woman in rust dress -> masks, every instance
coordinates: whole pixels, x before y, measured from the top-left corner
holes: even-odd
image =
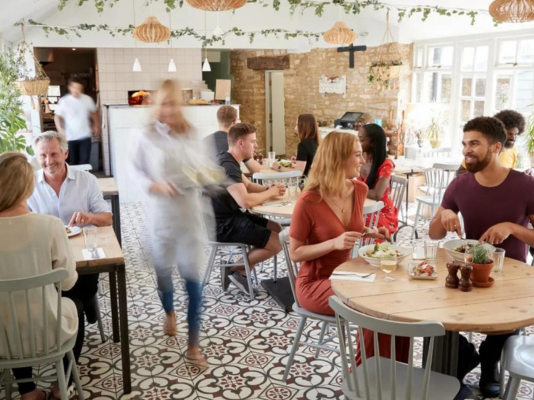
[[[359,168],[363,162],[362,149],[358,137],[350,133],[332,132],[327,136],[319,147],[314,161],[314,165],[304,191],[296,203],[290,229],[290,254],[292,261],[301,263],[296,283],[297,298],[302,307],[313,312],[328,315],[335,315],[328,303],[328,298],[334,294],[329,278],[336,267],[349,260],[352,248],[364,233],[377,239],[384,239],[390,236],[386,228],[379,228],[379,233],[369,233],[364,223],[363,212],[364,203],[368,193],[368,188],[365,184],[354,179],[359,176]],[[374,353],[372,331],[363,331],[367,357],[371,357]],[[389,336],[379,335],[380,354],[385,357],[390,357]],[[397,360],[407,360],[408,347],[397,341]],[[406,357],[399,357],[400,353]]]

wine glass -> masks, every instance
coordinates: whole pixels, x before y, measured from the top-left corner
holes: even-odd
[[[396,280],[388,275],[397,269],[397,255],[395,254],[392,255],[384,255],[384,256],[380,258],[380,266],[381,270],[387,275],[382,279],[385,281],[390,282]]]

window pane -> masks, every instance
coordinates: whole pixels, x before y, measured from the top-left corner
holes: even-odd
[[[428,59],[428,67],[448,67],[452,66],[453,52],[453,46],[447,46],[445,47],[433,47],[429,48]]]
[[[424,102],[433,102],[437,101],[438,79],[438,72],[426,72],[425,75],[425,82],[423,96]]]
[[[527,110],[531,110],[531,106],[534,102],[534,71],[525,71],[517,74],[516,87],[515,109],[523,112],[527,112]]]
[[[534,40],[522,40],[520,43],[518,59],[518,63],[525,63],[532,64],[534,61]]]
[[[471,115],[471,101],[467,100],[462,100],[461,103],[461,123],[463,124],[467,122],[470,119]]]
[[[511,107],[510,101],[511,99],[510,93],[511,89],[511,75],[498,74],[497,78],[496,83],[495,106],[496,110],[500,111]]]
[[[453,48],[452,46],[448,46],[443,48],[441,60],[441,65],[445,67],[445,66],[448,67],[452,66],[453,62]]]
[[[462,96],[471,96],[472,92],[472,78],[463,78],[462,81]]]
[[[463,49],[462,58],[462,70],[465,71],[472,71],[474,66],[473,64],[474,60],[474,48],[472,47],[467,47]]]
[[[475,70],[478,71],[486,71],[487,69],[488,59],[488,55],[489,47],[487,46],[480,46],[476,48],[475,66]]]
[[[483,116],[484,114],[484,101],[475,101],[474,104],[474,110],[473,117]]]
[[[418,68],[422,68],[423,66],[423,59],[424,49],[422,48],[417,48],[415,52],[415,63],[414,67]]]
[[[422,71],[414,74],[414,102],[417,103],[421,102],[422,100],[423,84],[422,79],[423,75]]]
[[[450,104],[451,100],[452,92],[452,78],[451,74],[442,74],[441,77],[441,99],[440,99],[442,104]]]
[[[499,64],[513,63],[516,61],[517,45],[517,41],[502,41],[500,45],[499,54]]]
[[[484,97],[486,92],[486,79],[484,78],[477,78],[475,82],[475,96],[478,97]]]

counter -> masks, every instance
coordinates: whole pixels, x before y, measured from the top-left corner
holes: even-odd
[[[320,133],[323,138],[329,134],[330,132],[337,131],[351,133],[355,135],[358,135],[358,131],[350,129],[343,129],[341,128],[337,129],[333,127],[319,127],[319,131]]]
[[[108,142],[103,144],[108,146],[106,150],[109,164],[108,171],[115,177],[120,195],[121,202],[137,202],[145,198],[145,194],[140,191],[134,179],[130,175],[128,170],[131,138],[132,132],[136,129],[145,126],[152,118],[152,106],[130,106],[126,104],[106,104],[105,108]],[[185,116],[197,130],[202,138],[218,131],[217,111],[223,105],[188,105],[183,107],[183,112]],[[239,105],[231,104],[237,109],[239,119]]]

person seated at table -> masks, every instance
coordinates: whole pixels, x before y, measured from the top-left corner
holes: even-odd
[[[216,158],[217,154],[229,151],[228,134],[229,129],[236,124],[238,115],[235,107],[227,105],[222,105],[217,112],[217,118],[219,126],[219,130],[216,132],[208,136],[204,140],[208,149],[212,150],[214,159]],[[243,159],[243,162],[251,174],[260,172],[261,166],[253,157]]]
[[[518,136],[524,132],[525,126],[525,119],[520,113],[513,110],[504,110],[494,115],[494,118],[498,119],[504,124],[507,137],[503,148],[499,156],[499,162],[502,167],[515,169],[518,157],[518,149],[514,146]],[[457,173],[458,175],[466,173],[470,171],[467,169],[465,160],[464,159]],[[526,172],[530,173],[530,168]]]
[[[334,295],[329,278],[337,267],[350,259],[352,249],[364,234],[368,237],[383,240],[389,238],[389,231],[384,227],[378,228],[378,233],[373,233],[365,225],[363,215],[364,204],[368,193],[368,188],[364,183],[353,179],[359,176],[359,168],[364,163],[362,147],[357,136],[349,133],[333,131],[323,141],[317,152],[312,170],[303,192],[295,205],[290,228],[290,256],[293,261],[301,263],[296,283],[297,298],[302,307],[312,312],[328,315],[335,315],[328,303],[329,297]],[[401,337],[396,338],[397,360],[406,361],[409,353],[409,341]],[[367,358],[374,355],[373,332],[364,329],[364,340]],[[390,336],[379,334],[380,354],[385,357],[390,357]],[[358,352],[358,363],[362,357]]]
[[[28,210],[27,202],[34,189],[35,179],[33,169],[23,154],[15,152],[0,154],[0,187],[10,190],[0,190],[0,280],[20,279],[40,275],[55,269],[62,268],[68,271],[68,278],[62,281],[62,289],[68,290],[73,287],[78,277],[75,262],[62,221],[56,217],[32,213]],[[84,330],[83,308],[79,299],[62,297],[62,326],[61,339],[64,343],[76,335],[76,340],[73,350],[75,360],[78,360],[83,346]],[[43,307],[41,289],[29,291],[29,300],[32,311],[32,323],[37,337],[42,337],[44,328],[42,314]],[[45,288],[48,300],[48,313],[49,317],[48,336],[51,347],[56,345],[57,300],[58,292],[50,285]],[[19,297],[17,293],[14,301],[20,300],[21,307],[17,308],[17,317],[22,338],[22,351],[27,358],[31,357],[30,338],[24,332],[29,330],[30,323],[26,311],[25,300]],[[45,400],[48,394],[36,388],[35,382],[17,383],[22,400]],[[14,323],[7,318],[12,318],[7,293],[0,296],[0,319],[3,325],[10,326]],[[32,367],[12,369],[16,379],[32,378]],[[35,351],[39,354],[43,354],[45,349],[38,339]],[[9,355],[9,351],[0,345],[0,357],[5,358]],[[8,339],[14,349],[16,338],[9,335],[13,330],[8,329]],[[56,399],[60,398],[58,385],[54,384],[52,389]],[[65,355],[64,366],[68,367],[68,359]]]
[[[529,222],[534,222],[534,178],[525,174],[501,165],[499,155],[507,140],[505,127],[501,121],[490,117],[478,117],[466,123],[462,143],[466,166],[469,174],[460,175],[453,180],[446,190],[441,205],[430,224],[429,235],[432,239],[443,239],[448,232],[455,232],[462,238],[462,232],[458,214],[462,213],[466,238],[488,243],[505,249],[507,257],[523,262],[527,260],[527,245],[534,246],[534,230],[528,228]],[[481,366],[480,389],[485,396],[496,397],[499,392],[499,381],[498,364],[505,341],[512,333],[500,335],[488,335],[479,348]]]
[[[36,182],[34,192],[28,200],[28,206],[31,211],[42,214],[52,215],[60,218],[65,226],[84,226],[88,225],[101,226],[112,226],[112,215],[109,204],[103,199],[103,195],[98,186],[97,178],[89,173],[70,166],[65,162],[68,156],[68,145],[64,135],[54,131],[48,131],[35,138],[33,144],[34,151],[42,168],[35,173]],[[81,299],[89,323],[94,323],[97,319],[96,311],[92,305],[92,301],[98,290],[98,274],[85,274],[80,276],[75,286],[66,293],[67,298],[71,296]]]
[[[253,156],[254,151],[257,147],[256,134],[256,128],[249,124],[238,123],[231,127],[228,134],[229,148],[228,152],[220,153],[217,157],[217,162],[225,171],[229,186],[224,192],[212,199],[214,211],[217,241],[224,242],[243,243],[254,247],[247,255],[249,266],[252,270],[255,265],[266,260],[279,253],[282,249],[278,235],[282,229],[278,223],[240,209],[250,209],[274,197],[283,196],[286,190],[284,184],[279,184],[266,187],[249,181],[240,170],[240,162]],[[233,267],[229,276],[229,268],[222,268],[222,280],[223,290],[227,289],[230,281],[243,292],[248,293],[247,289],[248,285],[244,267]]]
[[[283,172],[299,170],[306,177],[307,177],[312,166],[315,155],[320,142],[320,135],[316,119],[313,114],[302,114],[298,117],[295,129],[300,141],[297,148],[297,156],[292,158],[295,163],[294,167],[282,167],[276,160],[271,166],[271,168],[280,172]]]
[[[374,200],[383,202],[384,206],[379,214],[378,227],[384,227],[389,230],[390,235],[396,232],[398,228],[398,211],[389,195],[390,184],[392,172],[395,166],[392,160],[388,158],[386,146],[387,140],[386,135],[382,127],[376,124],[367,124],[360,129],[359,134],[359,138],[365,159],[365,163],[361,166],[359,180],[363,182],[370,188],[367,197]],[[370,222],[370,216],[366,222]]]

